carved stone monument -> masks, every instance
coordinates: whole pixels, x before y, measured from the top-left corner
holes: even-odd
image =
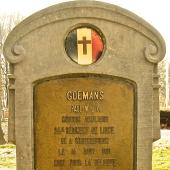
[[[155,29],[142,19],[130,12],[117,6],[112,5],[99,2],[85,1],[78,1],[56,5],[43,10],[31,16],[18,25],[10,34],[5,43],[4,50],[4,54],[10,63],[11,71],[9,78],[10,83],[9,90],[10,102],[9,100],[10,109],[9,125],[10,129],[9,141],[17,144],[17,170],[125,170],[152,170],[152,142],[160,138],[159,115],[159,88],[157,68],[157,63],[162,60],[165,54],[165,43],[161,36]]]

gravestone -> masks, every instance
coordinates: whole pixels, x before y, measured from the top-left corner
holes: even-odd
[[[88,170],[95,170],[99,169],[106,170],[152,170],[152,142],[160,138],[159,115],[159,88],[157,66],[158,62],[162,60],[165,54],[165,43],[161,36],[155,29],[142,19],[130,12],[117,6],[112,5],[99,2],[85,1],[77,1],[57,5],[50,7],[30,16],[17,26],[10,34],[5,43],[4,50],[4,54],[10,63],[11,72],[9,78],[10,83],[9,90],[10,99],[9,104],[10,115],[9,120],[10,131],[9,141],[16,143],[17,149],[17,170]]]

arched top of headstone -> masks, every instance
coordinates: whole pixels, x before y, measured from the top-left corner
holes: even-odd
[[[164,41],[162,37],[159,32],[148,23],[141,18],[129,11],[117,6],[101,2],[91,1],[77,1],[73,2],[69,2],[63,3],[49,7],[38,12],[32,15],[26,19],[17,26],[14,29],[9,35],[5,43],[4,48],[4,54],[9,61],[10,62],[15,64],[23,60],[26,52],[23,45],[18,42],[22,39],[29,34],[35,30],[42,27],[52,23],[59,22],[67,20],[74,20],[75,18],[84,19],[98,19],[122,25],[136,31],[144,36],[152,42],[152,44],[147,44],[144,50],[144,54],[147,60],[153,63],[156,63],[162,60],[165,55],[166,50]]]

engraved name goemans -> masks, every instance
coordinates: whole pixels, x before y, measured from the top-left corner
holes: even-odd
[[[81,100],[103,100],[104,96],[104,92],[102,91],[68,91],[66,94],[66,98],[69,100],[74,100],[72,101]]]

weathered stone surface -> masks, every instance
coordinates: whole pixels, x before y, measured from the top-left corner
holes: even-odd
[[[11,109],[15,107],[15,131],[17,150],[17,170],[33,170],[36,164],[36,152],[39,146],[35,144],[37,133],[33,130],[37,128],[36,119],[35,105],[34,101],[40,101],[34,97],[34,87],[38,89],[45,84],[44,83],[37,85],[37,82],[41,82],[47,78],[51,84],[47,89],[53,88],[52,84],[58,81],[53,78],[65,75],[71,77],[85,75],[100,75],[102,83],[106,75],[130,81],[135,84],[135,92],[130,94],[136,96],[134,103],[136,103],[136,119],[134,116],[135,124],[131,119],[131,126],[136,124],[136,128],[134,134],[130,133],[134,139],[128,142],[131,142],[131,150],[133,155],[136,149],[136,156],[130,159],[129,170],[133,169],[140,170],[151,170],[152,142],[159,138],[159,105],[158,92],[159,88],[158,83],[157,63],[162,60],[165,54],[165,45],[163,40],[159,33],[145,21],[130,12],[123,9],[117,6],[98,2],[88,1],[79,1],[73,2],[65,3],[47,8],[33,15],[25,20],[12,31],[6,41],[4,48],[4,56],[8,59],[12,66],[11,73],[15,78],[12,83],[11,89],[12,101],[15,101],[15,106],[11,101],[10,105]],[[79,65],[71,60],[66,54],[64,42],[68,34],[74,27],[88,26],[94,28],[98,28],[104,36],[105,43],[104,50],[100,59],[91,65],[83,66]],[[122,83],[122,92],[127,84]],[[136,134],[137,145],[133,142]],[[55,112],[57,117],[60,112]],[[100,77],[95,80],[99,81]],[[110,82],[114,84],[116,81]],[[113,85],[113,89],[117,87]],[[95,88],[96,90],[101,86]],[[115,103],[113,100],[113,107]],[[109,108],[104,108],[106,109],[103,113]]]

